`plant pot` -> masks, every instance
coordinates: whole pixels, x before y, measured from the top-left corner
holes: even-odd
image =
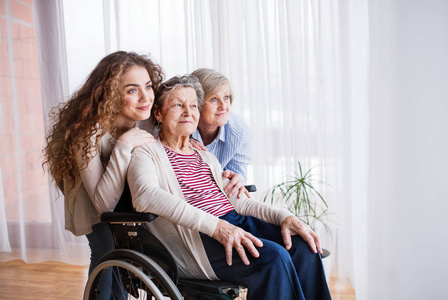
[[[331,257],[329,257],[331,253],[326,249],[322,249],[323,252],[322,257],[322,261],[324,268],[327,283],[329,283],[331,270]]]

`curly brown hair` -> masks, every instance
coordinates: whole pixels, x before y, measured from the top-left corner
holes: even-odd
[[[74,182],[76,175],[79,171],[75,156],[76,152],[81,148],[81,156],[84,162],[81,168],[85,168],[98,149],[99,141],[106,132],[114,133],[116,129],[115,118],[120,112],[123,105],[122,98],[123,87],[122,78],[126,71],[135,65],[145,67],[149,74],[154,92],[156,92],[163,80],[164,75],[160,66],[152,61],[148,55],[140,55],[134,52],[117,51],[104,57],[92,71],[85,82],[79,90],[75,91],[68,101],[60,104],[52,109],[49,115],[54,123],[46,138],[47,144],[43,151],[45,158],[43,166],[47,165],[48,171],[53,178],[57,186],[63,191],[63,178],[70,178]]]

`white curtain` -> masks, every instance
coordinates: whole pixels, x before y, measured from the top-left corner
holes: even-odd
[[[329,219],[332,235],[322,233],[324,246],[331,250],[332,274],[353,284],[358,299],[441,299],[447,294],[448,261],[445,257],[448,202],[447,173],[448,84],[446,73],[448,69],[448,2],[441,0],[420,1],[414,0],[337,1],[311,0],[230,0],[226,1],[162,0],[103,1],[97,0],[34,1],[39,51],[43,108],[41,123],[48,125],[47,111],[78,87],[98,61],[106,54],[120,49],[148,53],[164,68],[167,77],[190,72],[199,67],[215,68],[229,77],[236,96],[232,109],[250,125],[254,136],[249,181],[258,187],[257,197],[275,183],[296,171],[298,159],[307,168],[312,167],[328,184],[319,186],[328,201],[332,214]],[[15,23],[33,27],[16,21],[11,13],[10,0],[6,0],[0,13],[7,30],[2,27],[0,45],[9,52],[9,60],[2,57],[1,79],[12,78],[2,82],[0,176],[0,260],[22,258],[27,261],[52,260],[88,264],[89,251],[85,237],[75,238],[63,228],[63,203],[42,178],[31,178],[34,183],[42,182],[40,197],[28,198],[29,174],[23,170],[34,167],[36,157],[23,155],[26,140],[19,131],[19,125],[31,119],[20,110],[21,93],[30,83],[22,85],[13,70],[20,66],[28,81],[34,65],[28,60],[24,69],[18,50],[25,45],[13,35],[17,32],[28,43],[30,38],[27,30],[15,31]],[[42,146],[43,132],[34,136]],[[7,64],[12,74],[5,74]],[[5,131],[13,123],[11,132]]]
[[[162,65],[168,78],[174,75],[188,73],[199,67],[211,67],[228,76],[235,92],[234,110],[250,125],[254,136],[249,181],[257,185],[259,191],[254,197],[260,197],[269,187],[297,171],[299,160],[305,168],[315,167],[314,171],[328,183],[318,187],[328,201],[332,215],[328,221],[332,230],[331,236],[322,231],[324,247],[330,250],[334,274],[342,279],[353,279],[353,222],[358,220],[352,217],[354,207],[364,199],[366,146],[366,96],[368,33],[367,1],[349,2],[309,1],[180,1],[58,1],[36,2],[37,29],[40,51],[43,104],[46,127],[50,125],[46,117],[50,108],[60,101],[64,101],[83,81],[89,72],[105,54],[121,49],[151,54],[154,59]],[[54,237],[51,258],[74,263],[88,263],[89,252],[85,238],[75,238],[63,230],[63,203],[55,191],[50,189],[52,225],[50,236]],[[27,256],[24,242],[15,255],[28,261],[45,259],[43,254],[34,259]],[[358,228],[364,228],[362,216]],[[23,241],[29,237],[24,233]]]
[[[45,128],[49,126],[48,114],[49,110],[68,95],[67,75],[66,68],[62,7],[60,1],[36,1],[36,5],[5,1],[0,2],[3,22],[1,42],[2,50],[1,81],[1,129],[0,206],[0,261],[20,258],[28,262],[51,260],[64,261],[77,264],[84,264],[88,262],[89,256],[86,237],[76,238],[64,231],[64,221],[63,200],[57,199],[59,195],[42,170],[42,149],[45,144]]]
[[[0,252],[11,252],[11,246],[9,240],[8,233],[8,229],[6,216],[5,201],[3,185],[2,173],[0,167]]]
[[[255,197],[261,197],[268,188],[298,171],[298,160],[306,168],[314,167],[315,172],[327,182],[318,187],[329,202],[331,235],[321,230],[324,246],[332,252],[331,259],[334,275],[347,282],[354,281],[353,258],[366,252],[364,244],[355,244],[352,239],[365,236],[367,225],[365,215],[367,168],[367,115],[368,14],[366,1],[242,1],[69,1],[64,3],[64,17],[67,51],[67,60],[70,91],[78,87],[95,64],[106,54],[120,49],[151,54],[154,59],[162,65],[168,78],[174,75],[188,73],[199,67],[210,67],[228,76],[235,93],[233,110],[244,118],[253,131],[252,161],[249,171],[249,182],[256,184],[259,191]],[[93,22],[78,22],[80,17]]]

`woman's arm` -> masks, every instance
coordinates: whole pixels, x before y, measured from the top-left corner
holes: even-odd
[[[82,167],[83,160],[81,156],[81,149],[77,154],[77,162],[80,169],[80,173],[81,179],[86,190],[95,207],[100,213],[113,211],[119,200],[123,191],[128,168],[131,158],[131,153],[134,147],[149,142],[153,142],[154,138],[147,132],[138,128],[133,128],[124,134],[116,141],[115,145],[110,145],[113,149],[106,168],[102,165],[99,150],[93,154],[93,158],[89,162],[87,168]]]
[[[275,225],[280,226],[284,219],[290,216],[295,216],[290,212],[284,208],[275,207],[257,200],[254,200],[250,198],[243,198],[239,199],[235,199],[234,201],[231,201],[235,208],[238,213],[242,215],[253,216],[264,221]]]
[[[290,216],[295,216],[290,212],[284,208],[275,207],[273,206],[254,199],[248,198],[244,195],[239,199],[235,194],[233,197],[229,197],[230,201],[238,214],[249,216],[253,216],[264,221],[275,225],[280,226],[284,219]],[[228,178],[222,177],[223,186],[225,186],[229,180]]]
[[[128,181],[132,196],[135,209],[140,212],[150,212],[158,215],[166,219],[175,224],[186,227],[192,230],[200,231],[212,237],[218,222],[218,218],[190,205],[183,199],[173,194],[178,187],[177,181],[171,183],[169,177],[164,174],[159,174],[161,168],[157,168],[155,162],[161,165],[159,158],[154,156],[143,147],[139,147],[134,150],[128,172]],[[163,173],[172,172],[171,167],[163,168]],[[174,190],[172,193],[168,190]],[[164,185],[163,189],[160,184]]]
[[[232,265],[232,249],[235,248],[245,264],[249,264],[249,261],[244,250],[245,247],[255,257],[259,256],[255,246],[262,247],[262,242],[246,231],[203,211],[192,206],[182,199],[173,194],[180,188],[177,183],[169,182],[169,177],[164,174],[158,174],[154,160],[159,164],[163,163],[153,156],[142,147],[138,147],[133,153],[128,172],[128,180],[133,200],[133,204],[137,211],[154,213],[166,219],[175,224],[183,226],[193,230],[202,232],[217,240],[225,247],[227,264]],[[171,168],[163,168],[163,172],[170,172]],[[162,190],[161,184],[165,186]]]
[[[80,175],[84,186],[97,211],[101,213],[113,211],[113,210],[118,202],[123,191],[126,178],[126,173],[131,157],[132,147],[118,141],[117,142],[111,154],[109,162],[106,169],[103,167],[99,153],[95,153],[93,157],[86,168],[81,169],[82,159],[78,154],[77,157],[77,161],[80,168]]]

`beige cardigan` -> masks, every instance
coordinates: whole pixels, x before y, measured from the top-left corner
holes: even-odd
[[[217,225],[218,218],[192,206],[185,201],[176,177],[162,144],[158,138],[155,143],[147,144],[134,149],[128,171],[128,181],[132,195],[134,208],[139,212],[151,212],[160,216],[148,225],[150,231],[163,242],[179,265],[180,277],[207,279],[217,279],[209,262],[198,231],[212,236]],[[235,195],[230,201],[238,214],[245,215],[250,215],[279,226],[285,217],[294,215],[285,209],[276,208],[255,200],[245,198],[237,199]],[[225,183],[223,178],[221,165],[213,154],[203,151],[198,151],[211,170],[215,181],[222,192]]]
[[[113,211],[118,202],[123,191],[128,168],[131,158],[132,147],[121,142],[113,138],[107,131],[101,139],[99,148],[89,163],[87,168],[81,170],[76,178],[74,183],[68,178],[64,178],[65,229],[78,236],[91,233],[93,225],[100,222],[100,215],[104,212],[108,212]],[[77,161],[79,167],[82,160],[78,152]]]

